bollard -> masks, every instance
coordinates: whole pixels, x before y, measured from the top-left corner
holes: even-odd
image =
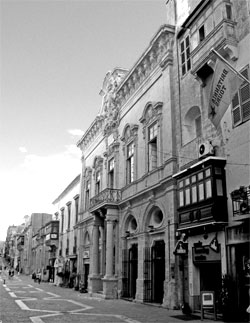
[[[3,283],[5,286],[5,280],[4,278]]]

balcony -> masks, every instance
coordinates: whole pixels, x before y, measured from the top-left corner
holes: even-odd
[[[202,74],[206,74],[207,70],[207,64],[214,54],[210,53],[211,48],[215,48],[218,52],[219,50],[223,57],[227,54],[229,54],[233,60],[237,57],[236,49],[237,43],[236,38],[235,25],[234,21],[223,19],[199,45],[191,52],[192,66],[192,72],[198,76],[202,78]],[[204,68],[204,73],[202,72]]]
[[[92,212],[97,211],[95,210],[100,209],[109,206],[117,207],[119,203],[121,200],[121,191],[118,189],[113,189],[107,188],[101,192],[97,195],[90,199],[90,206],[89,211]]]
[[[48,233],[45,238],[45,242],[46,246],[53,246],[53,245],[57,246],[58,244],[58,233]]]
[[[231,191],[231,196],[233,207],[233,216],[235,220],[242,220],[245,218],[249,218],[250,214],[250,185],[247,187],[242,186],[232,192]]]
[[[177,209],[179,221],[179,231],[191,230],[198,232],[202,230],[214,230],[215,226],[223,226],[228,222],[227,203],[225,177],[225,160],[218,157],[209,157],[174,175],[177,178],[179,205]]]

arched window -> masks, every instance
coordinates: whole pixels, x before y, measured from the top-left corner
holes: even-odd
[[[123,149],[124,151],[125,156],[126,174],[125,183],[128,184],[132,183],[136,178],[136,168],[137,162],[136,164],[137,152],[137,141],[138,125],[132,124],[127,124],[124,129],[121,139],[124,143]]]
[[[200,108],[198,106],[194,106],[189,109],[184,118],[183,131],[183,143],[184,145],[193,140],[196,138],[201,137],[202,133],[201,116]]]
[[[147,160],[146,167],[146,172],[149,172],[160,166],[162,162],[161,149],[162,142],[161,135],[161,122],[162,110],[163,102],[148,102],[144,109],[142,117],[141,116],[140,121],[143,125],[143,133],[145,141],[145,146],[146,162]]]

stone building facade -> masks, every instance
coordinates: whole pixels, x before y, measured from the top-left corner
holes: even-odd
[[[172,308],[177,306],[177,268],[174,253],[176,221],[175,216],[175,180],[171,177],[176,171],[176,147],[174,133],[175,114],[173,98],[174,89],[173,52],[175,27],[165,24],[158,31],[148,47],[130,71],[119,68],[107,73],[103,83],[101,93],[103,100],[100,112],[77,145],[82,150],[82,171],[80,201],[80,221],[78,225],[80,241],[83,242],[80,248],[79,270],[90,293],[102,293],[105,298],[114,298],[121,297],[135,299],[141,302],[156,302]]]
[[[120,297],[134,299],[141,302],[155,302],[169,308],[175,308],[185,303],[192,312],[201,308],[201,292],[208,289],[215,293],[215,299],[219,310],[223,310],[222,293],[226,291],[222,284],[227,283],[232,295],[233,302],[235,311],[243,313],[249,287],[249,183],[249,83],[243,82],[219,122],[215,125],[209,113],[209,97],[219,55],[247,78],[249,78],[249,1],[199,0],[178,1],[170,0],[166,2],[167,25],[162,26],[131,70],[116,68],[105,76],[101,93],[103,100],[100,111],[77,145],[82,150],[82,166],[78,236],[80,240],[78,268],[84,283],[91,294],[100,293],[106,298]]]
[[[53,243],[52,239],[48,240],[47,244],[55,247],[52,247],[53,255],[57,255],[56,259],[51,260],[51,266],[54,265],[53,277],[56,285],[62,284],[66,286],[73,284],[72,275],[76,277],[77,269],[77,264],[78,260],[77,256],[78,252],[78,247],[81,243],[77,237],[78,234],[76,225],[78,221],[78,206],[80,186],[80,175],[78,175],[63,191],[53,202],[54,210],[54,218],[59,220],[59,235],[57,243]]]
[[[224,1],[220,0],[208,1],[170,1],[166,4],[172,20],[171,9],[176,8],[176,19],[172,22],[176,27],[176,42],[175,51],[176,63],[179,67],[178,74],[179,92],[175,91],[176,113],[176,133],[178,172],[173,176],[177,181],[177,204],[178,222],[177,235],[179,239],[175,252],[181,268],[180,275],[182,303],[187,303],[192,310],[199,310],[201,306],[201,291],[208,290],[214,292],[218,312],[227,305],[226,311],[232,316],[235,312],[238,319],[245,319],[249,296],[249,259],[250,173],[249,161],[250,153],[250,84],[243,82],[219,123],[214,124],[210,113],[209,100],[212,81],[216,73],[216,61],[221,61],[217,53],[239,72],[250,80],[249,57],[250,43],[250,1]],[[178,254],[178,246],[185,246],[187,255]],[[230,298],[224,297],[226,290]]]

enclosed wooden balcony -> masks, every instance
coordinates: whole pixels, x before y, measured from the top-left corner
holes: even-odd
[[[198,231],[204,229],[205,226],[225,225],[228,220],[225,171],[224,169],[226,161],[224,159],[215,157],[209,157],[180,172],[173,177],[177,178],[178,202],[178,214],[179,230],[183,231],[188,230],[194,230]]]

